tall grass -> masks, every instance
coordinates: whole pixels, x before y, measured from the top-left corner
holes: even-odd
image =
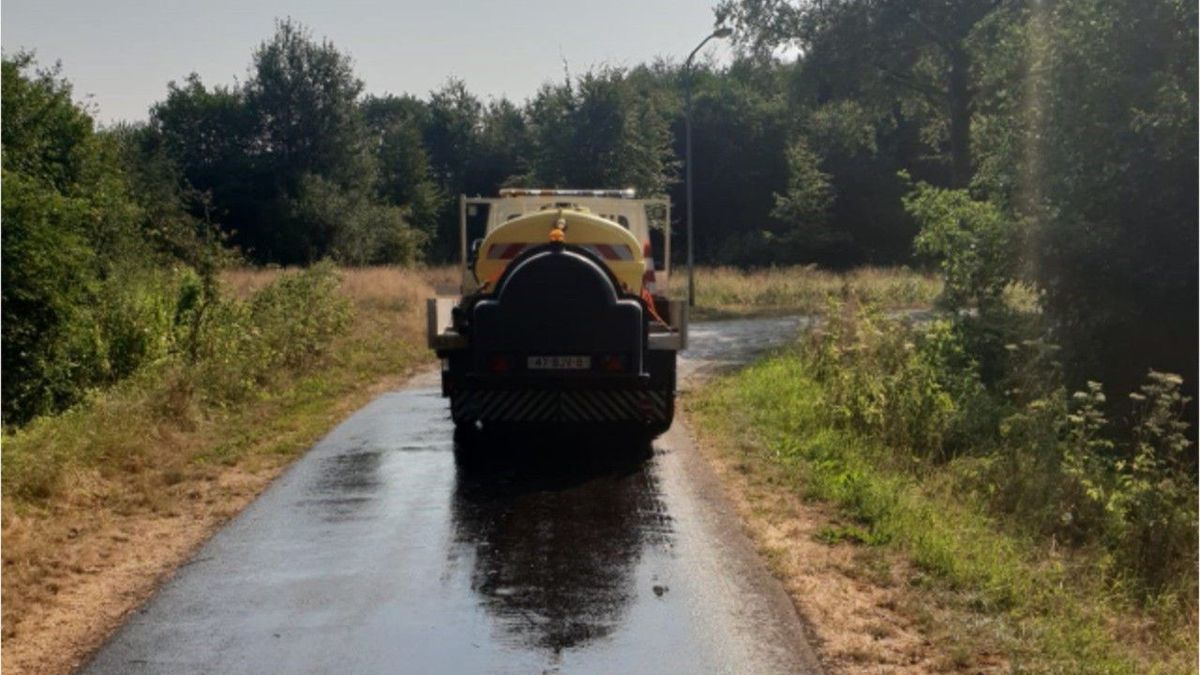
[[[791,266],[746,270],[730,267],[701,267],[696,270],[696,315],[702,318],[765,315],[788,313],[814,313],[823,309],[827,299],[851,294],[890,309],[929,307],[941,291],[941,283],[936,276],[901,268],[864,267],[844,272],[822,270],[812,266]],[[686,294],[687,284],[686,275],[680,267],[671,279],[672,292],[678,295]]]

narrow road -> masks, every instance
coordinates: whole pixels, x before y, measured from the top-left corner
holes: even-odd
[[[702,458],[698,457],[680,423],[650,447],[589,440],[545,441],[526,452],[530,462],[503,461],[515,448],[458,447],[433,373],[372,402],[334,430],[213,539],[81,670],[86,673],[806,673],[819,671],[792,603],[755,555]],[[740,361],[795,334],[802,322],[795,318],[696,324],[684,379]]]

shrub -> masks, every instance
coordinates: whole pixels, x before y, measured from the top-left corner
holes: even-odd
[[[0,403],[5,425],[24,424],[37,416],[61,411],[83,400],[91,390],[109,386],[168,353],[172,344],[172,320],[181,267],[188,263],[179,255],[178,246],[201,247],[175,192],[138,194],[117,134],[96,131],[86,109],[73,101],[71,86],[59,77],[57,69],[35,71],[31,55],[23,53],[3,58],[3,220],[0,268],[3,316],[2,348],[3,398]]]
[[[1056,348],[1037,339],[1010,346],[1012,368],[999,390],[986,388],[958,319],[939,319],[920,327],[885,318],[869,307],[831,304],[821,329],[810,334],[799,350],[805,373],[822,386],[816,412],[830,424],[877,440],[894,453],[883,461],[909,468],[928,467],[928,460],[943,462],[969,452],[975,459],[947,475],[953,489],[979,493],[990,510],[1004,515],[1016,530],[1075,546],[1106,551],[1109,572],[1146,599],[1172,593],[1194,598],[1197,555],[1196,455],[1187,435],[1186,408],[1189,401],[1180,391],[1182,377],[1152,371],[1138,393],[1131,395],[1136,405],[1131,438],[1118,435],[1105,415],[1106,398],[1101,383],[1089,382],[1084,390],[1069,394],[1055,360]]]
[[[131,327],[154,325],[164,330],[142,333],[132,329],[122,343],[142,350],[146,357],[130,376],[61,413],[39,417],[19,429],[6,429],[1,473],[4,493],[19,501],[46,500],[55,494],[68,467],[97,467],[100,471],[123,470],[138,464],[154,444],[145,439],[162,428],[188,428],[197,410],[207,411],[282,391],[292,382],[320,367],[351,317],[348,299],[339,292],[337,275],[327,262],[303,271],[285,273],[246,299],[205,295],[201,279],[189,270],[161,279],[161,286],[151,286],[146,278],[126,289],[127,298],[109,306],[122,307],[118,323]]]
[[[1178,375],[1151,371],[1138,393],[1130,394],[1136,406],[1132,456],[1117,461],[1117,488],[1112,503],[1122,520],[1118,548],[1120,561],[1141,579],[1150,592],[1181,590],[1184,596],[1194,601],[1197,557],[1197,512],[1196,453],[1187,436],[1186,408],[1189,400],[1179,392],[1183,380]],[[1190,580],[1183,588],[1171,589],[1183,580]]]
[[[941,321],[924,336],[898,321],[885,319],[869,307],[857,309],[832,303],[822,330],[813,333],[806,344],[807,358],[817,379],[825,386],[824,411],[830,421],[842,427],[877,436],[890,445],[922,457],[943,457],[946,438],[959,412],[951,387],[967,390],[973,387],[969,373],[962,382],[946,383],[946,377],[951,371],[938,369],[939,361],[956,348],[948,344],[954,338]]]
[[[1016,253],[1017,231],[996,206],[989,202],[975,200],[964,190],[941,189],[921,183],[903,199],[905,208],[922,226],[914,243],[917,253],[936,259],[945,280],[942,302],[952,310],[975,306],[981,315],[1005,311],[1004,292],[1016,278],[1019,257]]]
[[[223,298],[211,305],[202,321],[194,358],[189,366],[193,371],[192,380],[199,391],[215,402],[224,403],[233,402],[251,394],[268,383],[281,372],[302,372],[311,368],[327,353],[333,340],[348,324],[351,310],[347,299],[338,294],[338,279],[332,264],[325,262],[301,271],[287,273],[246,300]]]

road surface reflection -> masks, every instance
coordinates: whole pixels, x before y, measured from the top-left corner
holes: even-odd
[[[634,572],[647,547],[669,548],[672,523],[661,498],[650,443],[544,438],[533,441],[513,438],[469,441],[459,437],[456,444],[456,485],[451,508],[456,542],[474,551],[470,583],[480,602],[514,646],[537,647],[557,653],[608,637],[621,623],[634,597]]]

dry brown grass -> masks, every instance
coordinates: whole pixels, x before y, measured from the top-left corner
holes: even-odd
[[[2,502],[3,552],[3,671],[12,672],[69,673],[130,611],[146,599],[163,576],[185,560],[212,532],[258,494],[284,466],[343,417],[432,357],[424,348],[424,299],[457,277],[454,268],[377,268],[342,270],[340,290],[356,308],[350,328],[335,344],[334,355],[313,372],[282,379],[268,395],[228,408],[207,408],[188,393],[186,380],[170,369],[142,373],[69,412],[39,421],[4,438],[4,452],[55,460],[44,465],[55,468],[35,497],[17,500],[7,490]],[[225,292],[245,299],[288,270],[249,269],[227,271],[221,279]]]
[[[899,268],[864,267],[842,272],[823,271],[811,265],[767,268],[748,271],[730,267],[698,267],[696,273],[697,317],[708,318],[818,312],[824,308],[828,298],[854,294],[862,301],[875,304],[885,309],[903,309],[929,307],[941,290],[941,283],[936,275]],[[686,274],[679,272],[672,276],[672,292],[677,295],[686,294]]]
[[[349,298],[364,306],[370,305],[391,308],[402,307],[405,303],[398,303],[397,298],[423,302],[426,295],[440,289],[457,288],[459,280],[457,267],[452,265],[411,267],[379,266],[340,269],[341,289]],[[281,274],[288,273],[290,268],[267,267],[263,268],[239,268],[226,270],[221,275],[222,290],[237,297],[246,298],[269,284]]]

